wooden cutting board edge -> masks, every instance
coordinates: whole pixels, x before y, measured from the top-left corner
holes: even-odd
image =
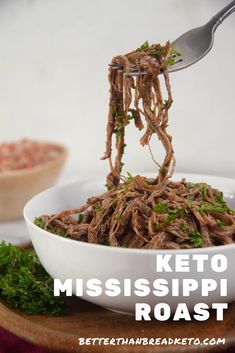
[[[79,331],[76,335],[68,332],[63,332],[44,325],[38,322],[34,322],[30,320],[30,316],[28,316],[10,308],[0,301],[0,326],[19,337],[31,343],[51,351],[53,346],[53,352],[74,353],[86,353],[95,352],[110,353],[111,349],[113,353],[151,353],[160,353],[163,351],[167,353],[198,353],[198,346],[110,346],[89,346],[85,345],[80,347],[78,341],[79,335]],[[225,333],[227,333],[226,341],[226,345],[220,347],[219,351],[217,346],[200,346],[200,353],[223,353],[221,352],[231,353],[235,352],[235,333],[233,333],[231,329]],[[30,241],[20,245],[20,246],[27,249],[32,247],[32,243]]]
[[[53,338],[53,349],[60,351],[68,339],[71,340],[75,340],[75,337],[71,334],[59,332],[57,330],[49,329],[38,324],[28,320],[23,316],[5,306],[4,304],[0,303],[0,310],[1,326],[5,329],[19,337],[25,340],[26,338],[26,331],[27,333],[27,341],[38,346],[39,338],[40,335],[40,346],[47,349],[51,349],[51,341]],[[78,352],[75,350],[71,350],[71,352]]]
[[[110,352],[111,347],[103,345],[101,346],[79,346],[78,340],[79,334],[75,335],[70,333],[62,332],[33,322],[27,319],[27,316],[21,315],[14,310],[10,309],[0,302],[0,310],[1,326],[10,332],[23,339],[44,349],[51,350],[58,352],[77,353],[87,353],[89,352],[106,353]],[[118,353],[127,353],[136,352],[140,353],[153,352],[160,352],[165,351],[171,353],[194,353],[198,352],[198,346],[132,346],[112,346],[112,351]],[[226,345],[220,346],[220,350],[214,346],[208,346],[200,347],[200,353],[203,352],[207,353],[212,352],[223,352],[232,353],[235,349],[235,335],[234,338],[226,339]]]

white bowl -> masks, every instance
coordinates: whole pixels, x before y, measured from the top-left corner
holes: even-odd
[[[164,278],[169,282],[174,278],[191,278],[199,281],[199,288],[188,297],[175,297],[170,294],[164,297],[157,297],[152,294],[142,298],[134,295],[127,297],[123,296],[111,297],[104,294],[96,297],[90,297],[85,292],[83,299],[114,310],[125,312],[133,312],[135,308],[135,302],[141,302],[148,303],[152,307],[159,302],[168,303],[174,311],[178,303],[185,302],[191,311],[196,303],[203,302],[210,304],[216,302],[230,302],[235,300],[235,283],[234,279],[235,259],[235,244],[215,247],[184,250],[159,250],[137,249],[118,248],[81,242],[57,236],[39,228],[33,223],[34,217],[44,214],[53,214],[61,210],[74,207],[78,207],[84,203],[89,196],[98,194],[104,190],[104,180],[80,181],[49,189],[39,194],[29,201],[24,210],[24,215],[34,248],[42,264],[51,276],[62,281],[68,278],[73,279],[81,278],[85,281],[95,277],[103,282],[110,278],[116,278],[123,284],[123,279],[128,278],[134,281],[139,278],[146,278],[150,283],[157,278]],[[175,273],[177,272],[155,273],[156,254],[171,254],[173,258],[178,254],[190,254],[190,273]],[[235,180],[219,177],[190,174],[183,175],[188,181],[197,182],[206,182],[224,192],[225,198],[231,206],[235,207]],[[195,261],[191,260],[192,254],[208,254],[210,260],[214,254],[224,254],[228,260],[228,268],[224,273],[213,272],[209,265],[209,261],[205,263],[205,271],[201,273],[196,271]],[[219,290],[212,291],[208,297],[201,297],[200,290],[201,290],[200,281],[203,277],[218,280],[225,277],[228,281],[228,292],[227,297],[220,297]],[[174,180],[180,180],[183,176],[175,173]],[[75,295],[75,284],[72,291]]]

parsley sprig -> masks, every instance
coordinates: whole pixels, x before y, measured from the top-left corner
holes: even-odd
[[[201,234],[198,230],[194,230],[190,233],[189,238],[190,241],[194,247],[202,247],[203,243],[203,239]]]
[[[164,220],[164,223],[170,223],[177,219],[178,218],[183,217],[188,211],[187,206],[184,206],[180,208],[174,209],[169,209],[165,203],[159,202],[158,203],[154,205],[153,210],[157,213],[163,214],[167,214],[167,216]]]
[[[149,48],[149,44],[147,40],[141,45],[141,46],[136,49],[137,52],[140,52]]]
[[[64,298],[60,297],[54,297],[53,288],[52,286],[53,282],[52,278],[49,276],[40,263],[35,253],[31,250],[24,250],[16,246],[10,244],[6,244],[4,241],[0,243],[0,298],[4,300],[9,307],[22,309],[24,311],[29,314],[39,314],[51,316],[60,316],[65,314],[65,306]]]
[[[217,205],[214,204],[209,202],[203,202],[203,201],[200,203],[199,210],[200,213],[209,212],[222,213],[223,215],[226,211],[226,209],[224,207]]]

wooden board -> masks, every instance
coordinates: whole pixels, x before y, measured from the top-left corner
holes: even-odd
[[[158,322],[154,320],[150,322],[136,322],[133,316],[124,315],[112,312],[74,297],[68,301],[68,315],[60,318],[51,318],[40,316],[29,316],[17,311],[12,310],[8,308],[2,303],[0,303],[0,325],[11,332],[24,339],[41,347],[60,352],[105,352],[136,352],[140,353],[153,352],[157,353],[162,352],[170,353],[175,352],[183,352],[187,353],[192,352],[235,352],[235,302],[231,304],[222,322],[217,322],[213,316],[208,321],[202,322],[195,321],[187,322]],[[226,338],[226,346],[219,346],[214,345],[208,346],[204,345],[198,346],[181,346],[177,345],[167,346],[104,346],[79,346],[78,337],[126,337],[130,338],[145,337],[168,337],[172,338],[179,337],[199,337],[200,339],[217,337]]]
[[[25,314],[20,311],[10,309],[4,303],[0,301],[0,326],[20,337],[43,348],[53,351],[68,353],[77,352],[82,353],[93,352],[132,353],[162,353],[198,353],[202,352],[219,353],[225,352],[230,353],[235,352],[235,302],[229,304],[229,309],[225,314],[224,320],[221,322],[216,321],[213,315],[208,321],[202,322],[195,321],[187,322],[159,322],[155,320],[148,322],[136,322],[133,316],[125,315],[112,312],[103,308],[74,297],[68,299],[68,315],[63,317],[56,318],[41,316],[30,316]],[[222,346],[211,345],[211,346],[202,345],[198,346],[181,346],[177,345],[167,346],[103,346],[79,346],[78,337],[88,338],[101,337],[112,337],[135,338],[141,337],[156,338],[184,338],[198,337],[201,341],[205,338],[226,338],[226,344]],[[25,248],[31,248],[32,244],[28,242],[20,245]]]

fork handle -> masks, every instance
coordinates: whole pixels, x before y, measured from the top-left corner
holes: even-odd
[[[222,22],[230,15],[235,11],[235,0],[231,2],[221,10],[215,15],[214,15],[208,23],[208,25],[211,25],[213,29],[214,32]]]

